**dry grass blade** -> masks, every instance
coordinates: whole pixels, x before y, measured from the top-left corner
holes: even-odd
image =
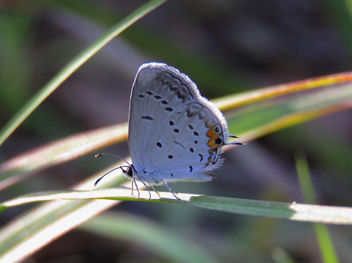
[[[1,180],[0,185],[0,190],[26,178],[26,174],[33,171],[55,165],[77,158],[95,150],[127,139],[127,124],[120,124],[109,127],[106,127],[74,135],[51,143],[30,151],[11,159],[0,165]]]

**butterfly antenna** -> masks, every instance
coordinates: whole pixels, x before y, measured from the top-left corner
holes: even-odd
[[[95,157],[96,158],[103,156],[109,156],[116,157],[124,161],[130,166],[132,165],[125,159],[117,155],[108,153],[99,153],[101,154],[96,154]]]
[[[231,143],[226,143],[226,145],[245,145],[248,143],[233,142],[229,142]],[[229,134],[228,137],[235,138],[241,138],[237,136],[232,134]]]
[[[234,142],[230,142],[230,143],[225,144],[227,145],[246,145],[246,143]]]
[[[123,167],[129,167],[127,166],[120,166],[118,167],[117,167],[113,169],[99,177],[99,179],[95,181],[94,186],[94,187],[97,186],[97,185],[104,176],[107,175],[112,172],[118,169],[122,169],[124,172]]]

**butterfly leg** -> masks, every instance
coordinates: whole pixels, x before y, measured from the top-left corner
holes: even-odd
[[[151,198],[151,194],[149,189],[145,182],[144,182],[142,178],[138,178],[143,184],[146,188],[149,194],[149,201]],[[138,193],[138,197],[139,199],[139,195]],[[135,176],[134,179],[135,181]]]
[[[176,199],[181,200],[180,198],[176,196],[174,192],[166,183],[162,178],[161,180],[165,186],[166,186]]]
[[[134,180],[131,180],[131,190],[132,190],[131,194],[133,197],[134,185]]]
[[[157,193],[159,197],[160,199],[160,195],[159,192],[154,188],[155,187],[151,185],[151,186],[156,193]]]
[[[133,182],[135,184],[138,195],[138,198],[140,198],[140,194],[137,183],[136,182],[136,177],[133,177],[132,186],[132,196],[133,194]]]

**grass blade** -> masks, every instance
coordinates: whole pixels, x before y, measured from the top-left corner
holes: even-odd
[[[337,84],[342,83],[346,83],[352,81],[352,72],[344,72],[346,73],[341,73],[324,76],[316,78],[309,79],[270,87],[262,88],[252,91],[245,92],[238,94],[226,96],[219,99],[213,100],[213,101],[217,106],[220,109],[225,111],[233,108],[268,99],[296,92],[328,86]]]
[[[112,27],[111,29],[92,45],[82,52],[66,66],[30,100],[19,110],[5,126],[0,133],[0,146],[23,121],[62,83],[74,72],[91,57],[110,41],[128,27],[141,18],[165,2],[167,0],[152,0],[132,13],[123,20]]]
[[[1,190],[22,180],[27,178],[28,173],[51,166],[55,165],[77,158],[102,147],[105,147],[123,140],[127,139],[127,124],[113,125],[115,126],[106,127],[74,135],[51,143],[35,149],[13,158],[0,165],[0,172],[1,176],[0,183],[0,190]]]
[[[337,224],[352,224],[352,208],[346,207],[338,207],[311,205],[292,203],[288,203],[264,201],[212,196],[178,193],[177,195],[181,200],[176,200],[170,192],[159,192],[160,196],[153,192],[150,200],[148,191],[140,191],[140,198],[131,195],[131,189],[121,188],[113,188],[107,189],[88,191],[56,191],[30,194],[5,202],[0,205],[0,211],[4,210],[9,207],[35,202],[55,200],[98,199],[133,201],[158,202],[177,203],[185,204],[208,209],[232,213],[248,215],[261,216],[285,219],[297,221],[326,223]]]
[[[314,224],[314,226],[318,241],[320,249],[324,262],[329,263],[340,263],[327,228],[327,226],[320,224]],[[296,156],[296,166],[299,179],[303,192],[305,199],[308,203],[313,203],[313,204],[317,203],[314,191],[313,185],[309,171],[308,165],[305,159],[301,156]]]

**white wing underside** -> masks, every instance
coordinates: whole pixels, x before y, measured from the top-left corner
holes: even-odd
[[[165,181],[209,181],[215,177],[209,172],[219,165],[220,148],[213,148],[209,146],[209,136],[206,132],[212,127],[218,127],[218,131],[221,135],[222,143],[226,143],[228,134],[227,124],[222,114],[215,106],[200,95],[196,86],[188,77],[177,70],[164,64],[158,63],[148,63],[140,67],[133,84],[130,102],[129,125],[129,146],[132,162],[136,171],[136,176],[151,184],[159,184],[161,179]]]

